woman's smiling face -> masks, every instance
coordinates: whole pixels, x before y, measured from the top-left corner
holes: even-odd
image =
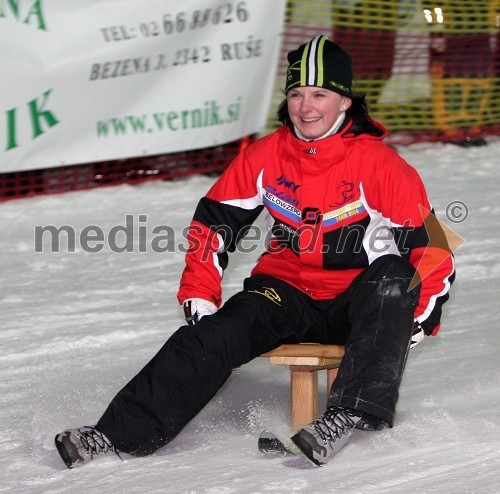
[[[287,99],[288,111],[291,121],[303,136],[308,139],[316,139],[326,134],[336,121],[341,113],[347,109],[351,104],[351,99],[324,88],[311,86],[312,87],[299,87],[289,90],[287,94]]]

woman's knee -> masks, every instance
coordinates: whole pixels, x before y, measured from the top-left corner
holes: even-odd
[[[391,277],[398,278],[412,278],[415,274],[415,268],[408,260],[400,256],[391,254],[380,257],[371,263],[365,272],[368,276],[371,272],[374,277],[387,278]]]

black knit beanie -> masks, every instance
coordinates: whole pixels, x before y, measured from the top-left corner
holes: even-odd
[[[321,35],[302,45],[298,49],[288,53],[289,66],[287,71],[285,93],[296,87],[313,86],[326,88],[347,97],[352,97],[352,71],[350,55],[337,44],[331,41],[326,36]]]

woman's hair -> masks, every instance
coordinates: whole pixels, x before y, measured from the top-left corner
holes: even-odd
[[[347,134],[356,136],[362,134],[367,134],[378,137],[383,136],[383,130],[375,124],[369,115],[368,106],[365,100],[366,94],[364,93],[356,93],[351,97],[352,102],[351,106],[346,111],[346,115],[353,123]],[[293,124],[290,119],[286,97],[278,107],[277,113],[278,119],[282,124],[293,128]]]

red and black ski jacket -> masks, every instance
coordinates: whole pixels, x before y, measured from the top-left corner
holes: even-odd
[[[273,133],[256,141],[242,151],[199,203],[190,227],[188,238],[190,245],[178,295],[181,304],[186,298],[199,297],[221,305],[221,280],[228,261],[228,252],[232,252],[263,209],[267,209],[271,240],[251,273],[271,275],[291,284],[315,299],[331,299],[345,291],[357,275],[378,257],[390,254],[400,255],[409,260],[418,270],[422,284],[420,298],[415,317],[429,335],[439,330],[442,304],[448,299],[448,292],[454,276],[454,261],[445,241],[430,243],[424,221],[432,209],[423,184],[416,170],[403,160],[396,151],[382,143],[386,130],[378,124],[385,131],[382,137],[349,134],[349,125],[339,133],[323,139],[309,142],[298,139],[286,125]]]

